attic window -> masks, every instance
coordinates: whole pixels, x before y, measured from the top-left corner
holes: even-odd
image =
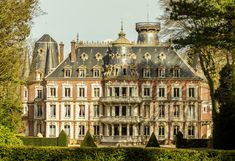
[[[150,68],[148,67],[147,67],[143,69],[143,77],[145,78],[149,78],[151,74]]]
[[[80,67],[79,65],[78,72],[78,77],[81,78],[85,78],[86,76],[87,69],[86,66],[82,65]]]
[[[163,67],[159,67],[161,68],[158,68],[157,72],[157,76],[160,77],[165,77],[165,68]]]
[[[173,77],[180,77],[180,68],[178,67],[174,67],[173,70]]]
[[[36,74],[36,80],[38,81],[42,80],[43,76],[43,74],[42,73],[37,71]]]
[[[64,73],[64,77],[68,77],[66,78],[71,77],[71,69],[65,69]]]

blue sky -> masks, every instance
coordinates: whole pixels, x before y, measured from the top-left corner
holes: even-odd
[[[149,11],[149,21],[157,21],[156,17],[157,18],[161,16],[162,11],[159,4],[158,0],[40,0],[40,4],[41,8],[46,14],[36,17],[33,21],[34,23],[32,27],[31,38],[35,40],[39,39],[42,35],[46,33],[52,36],[58,43],[62,41],[65,45],[65,51],[67,55],[70,49],[70,42],[75,39],[78,32],[80,40],[89,41],[100,41],[110,39],[116,39],[120,28],[122,18],[124,22],[124,30],[126,33],[129,40],[133,41],[137,39],[137,34],[135,30],[135,23],[138,22],[147,21],[147,14]]]

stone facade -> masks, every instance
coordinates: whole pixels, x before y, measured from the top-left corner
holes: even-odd
[[[58,45],[49,35],[45,35],[36,43],[27,86],[22,89],[22,100],[24,108],[24,115],[26,127],[26,135],[35,136],[40,132],[45,137],[57,137],[63,128],[69,136],[71,143],[78,143],[81,141],[88,130],[95,136],[97,142],[104,144],[114,144],[118,143],[135,145],[145,143],[149,138],[153,131],[161,143],[168,144],[174,140],[174,136],[180,129],[186,138],[208,138],[211,134],[211,106],[208,86],[203,78],[197,75],[193,69],[175,52],[168,47],[160,45],[158,39],[157,34],[160,29],[160,24],[156,23],[137,23],[136,28],[139,34],[137,43],[130,42],[126,39],[123,30],[119,33],[119,38],[113,42],[103,43],[97,43],[71,42],[71,52],[68,57],[63,60],[64,46],[61,42],[58,52]]]

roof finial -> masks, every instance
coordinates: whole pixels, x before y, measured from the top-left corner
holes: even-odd
[[[121,30],[123,33],[123,17],[121,20]]]
[[[79,41],[79,33],[77,33],[77,44]]]

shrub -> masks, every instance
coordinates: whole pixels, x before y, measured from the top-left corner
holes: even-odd
[[[58,146],[68,146],[68,137],[64,130],[62,130],[59,135],[58,140]]]
[[[1,125],[0,126],[0,145],[22,145],[22,141],[18,138],[17,138],[15,133],[11,132],[9,128],[8,130],[8,128]]]
[[[94,140],[89,131],[90,130],[88,130],[85,137],[80,146],[81,148],[86,147],[97,147],[95,143],[94,144]]]
[[[153,131],[151,135],[151,136],[146,146],[147,147],[160,147],[160,146],[154,133]]]
[[[180,148],[184,147],[184,143],[183,134],[181,131],[178,131],[177,135],[176,133],[176,148]]]
[[[40,146],[57,146],[57,140],[59,139],[55,138],[48,138],[32,137],[20,137],[20,138],[23,142],[24,145]]]
[[[11,160],[15,161],[20,160],[33,160],[37,161],[52,160],[56,160],[61,161],[59,160],[86,161],[96,160],[109,161],[144,161],[142,160],[151,161],[159,160],[164,161],[198,161],[230,161],[235,160],[235,151],[204,150],[202,151],[198,150],[174,149],[150,148],[72,148],[50,147],[28,147],[26,146],[18,147],[0,146],[0,160]]]

